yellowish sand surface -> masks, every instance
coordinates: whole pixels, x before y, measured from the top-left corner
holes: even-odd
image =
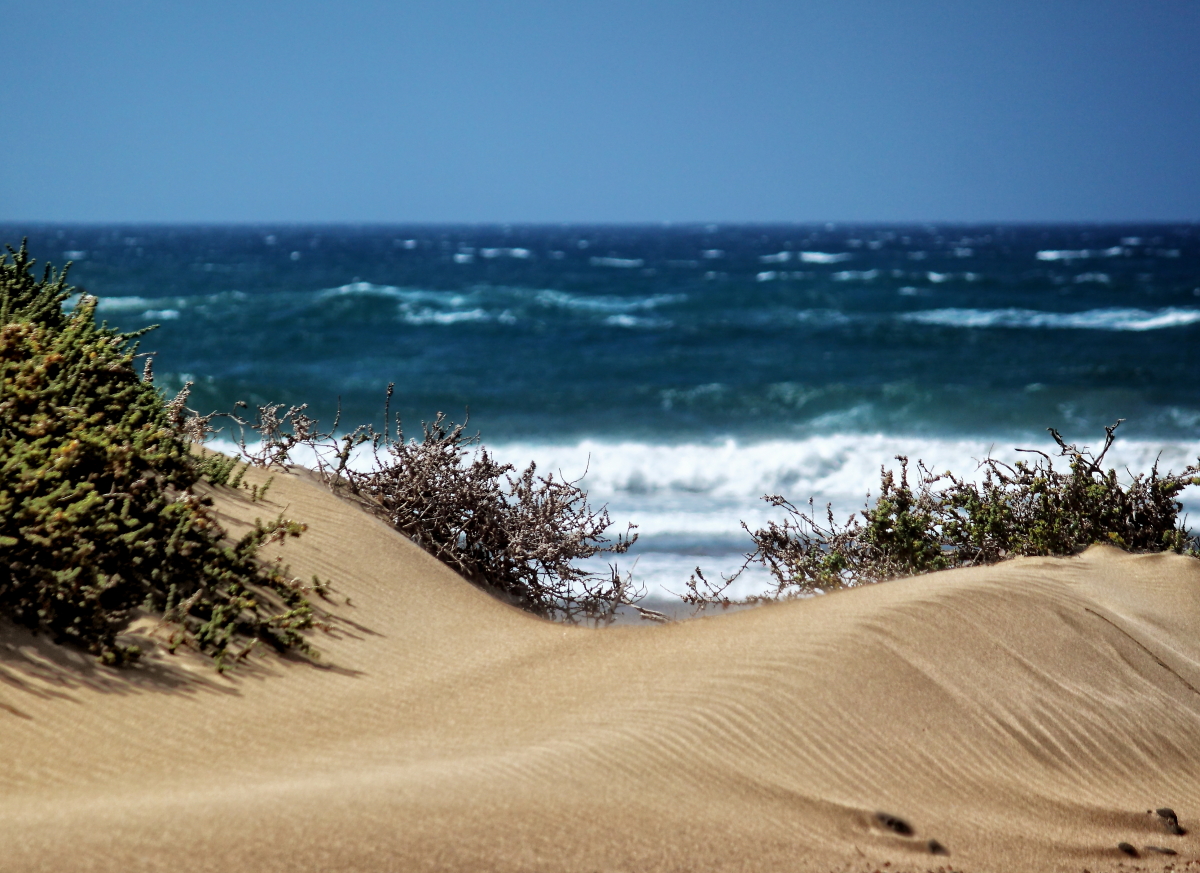
[[[296,576],[329,578],[336,588],[328,632],[315,633],[320,662],[263,653],[224,677],[198,656],[155,650],[135,669],[115,670],[15,628],[0,633],[0,871],[819,871],[834,870],[1095,871],[1200,867],[1200,561],[1171,555],[1133,556],[1100,546],[1068,559],[1021,559],[990,568],[953,571],[773,606],[659,626],[581,629],[541,621],[487,596],[378,521],[301,475],[277,475],[265,505],[225,490],[216,496],[222,517],[234,530],[282,511],[310,528],[282,550]],[[1152,809],[1174,807],[1188,835],[1172,835]],[[896,833],[877,814],[901,818],[914,833]]]

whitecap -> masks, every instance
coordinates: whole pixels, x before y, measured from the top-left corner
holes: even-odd
[[[126,297],[106,297],[98,299],[96,308],[98,312],[116,312],[136,310],[141,311],[152,308],[154,304],[164,302],[164,298],[146,298],[139,296],[130,296]]]
[[[827,264],[831,264],[843,262],[851,259],[853,255],[849,253],[831,253],[811,251],[803,251],[799,253],[799,259],[804,263]]]
[[[777,263],[785,263],[791,260],[793,254],[789,251],[782,251],[778,253],[758,257],[759,261],[764,264]]]
[[[485,259],[504,257],[520,259],[527,259],[532,257],[532,251],[525,248],[481,248],[478,253]]]
[[[881,275],[880,271],[875,269],[863,271],[856,271],[852,270],[835,272],[830,277],[836,281],[871,281],[877,278]]]
[[[541,305],[561,308],[602,312],[633,312],[653,309],[687,300],[687,294],[659,294],[642,297],[621,297],[609,295],[585,295],[546,289],[536,293],[534,300]]]
[[[479,309],[452,311],[440,311],[426,308],[422,310],[403,312],[401,317],[404,322],[415,325],[421,325],[434,324],[447,325],[465,322],[477,322],[490,320],[490,316],[485,310]]]
[[[667,328],[673,326],[669,320],[635,316],[623,313],[609,316],[604,319],[604,324],[612,326],[649,329],[654,328]]]
[[[396,286],[378,285],[364,281],[355,281],[338,287],[322,290],[317,294],[318,299],[327,299],[335,297],[356,296],[401,298],[412,294]]]
[[[901,316],[902,320],[925,324],[967,328],[1015,328],[1082,329],[1120,331],[1143,331],[1186,326],[1200,322],[1200,310],[1170,307],[1156,310],[1125,308],[1111,308],[1072,312],[1052,312],[1015,308],[983,310],[979,309],[949,308],[909,313]]]
[[[1041,250],[1036,253],[1037,260],[1044,261],[1067,261],[1091,258],[1093,253],[1089,250]]]

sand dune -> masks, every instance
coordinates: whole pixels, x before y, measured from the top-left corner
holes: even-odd
[[[264,654],[226,678],[196,657],[155,652],[137,669],[117,672],[10,627],[0,638],[0,868],[6,871],[829,870],[1091,870],[1200,864],[1200,562],[1175,556],[1131,556],[1102,546],[1070,559],[1022,559],[992,568],[954,571],[734,614],[666,625],[586,630],[542,622],[488,597],[378,522],[301,476],[277,476],[267,506],[225,494],[219,508],[233,526],[284,510],[311,529],[283,550],[297,575],[329,577],[337,589],[329,633],[316,634],[320,665]],[[1173,806],[1189,835],[1172,835],[1152,808]],[[1136,847],[1140,860],[1121,854],[1122,841]]]

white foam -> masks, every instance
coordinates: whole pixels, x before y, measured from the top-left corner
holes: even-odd
[[[98,300],[96,308],[99,313],[111,312],[144,311],[157,305],[176,301],[176,298],[146,298],[138,296],[129,296],[125,297],[105,297]],[[183,301],[179,300],[175,305],[183,305]]]
[[[835,272],[830,277],[836,281],[871,281],[879,277],[882,273],[877,269],[862,271],[856,271],[852,270]]]
[[[641,317],[622,313],[609,316],[603,320],[606,325],[630,328],[652,329],[657,328],[668,328],[673,325],[669,320]]]
[[[533,254],[531,250],[523,248],[481,248],[478,253],[485,259],[490,259],[500,257],[507,257],[519,259],[529,259]]]
[[[1036,253],[1036,258],[1041,261],[1067,261],[1091,258],[1094,254],[1089,250],[1041,250]]]
[[[589,439],[563,445],[520,441],[489,444],[488,448],[498,460],[523,469],[533,460],[542,474],[552,473],[580,483],[593,506],[608,505],[615,532],[634,522],[643,541],[620,563],[626,568],[640,555],[634,577],[651,588],[678,591],[697,563],[710,575],[732,572],[740,565],[740,554],[751,547],[741,522],[753,529],[783,515],[761,499],[764,494],[780,494],[805,509],[811,496],[819,513],[829,502],[839,523],[868,504],[868,492],[878,493],[881,466],[897,469],[896,454],[922,461],[934,472],[950,471],[972,480],[983,476],[978,463],[989,456],[1008,463],[1030,458],[1015,448],[1039,449],[1054,457],[1058,450],[1047,436],[1027,441],[907,437],[881,434],[830,433],[826,436],[747,442],[732,439],[674,444]],[[1200,457],[1200,442],[1129,440],[1116,442],[1104,464],[1120,471],[1147,472],[1158,459],[1161,471],[1180,470]],[[1185,490],[1183,500],[1194,521],[1200,510],[1200,488]],[[361,469],[370,466],[369,451],[361,450],[351,463]],[[229,453],[237,450],[230,442],[216,441],[212,447]],[[299,454],[294,461],[312,467],[314,458]],[[752,584],[766,588],[765,575]]]
[[[761,282],[772,281],[778,278],[779,274],[777,271],[761,271],[756,274],[756,281]]]
[[[468,322],[490,321],[491,317],[484,309],[478,309],[451,311],[440,311],[427,308],[414,311],[402,311],[401,317],[407,324],[420,325],[434,324],[447,325]]]
[[[778,253],[758,257],[759,261],[764,264],[779,263],[785,263],[791,260],[793,254],[789,251],[782,251]]]
[[[658,294],[641,297],[622,297],[610,295],[586,295],[546,289],[538,292],[534,295],[534,301],[544,306],[599,312],[628,313],[643,311],[686,301],[687,294]]]
[[[356,281],[345,285],[319,291],[316,298],[322,300],[336,297],[357,296],[376,297],[411,298],[415,292],[394,286],[378,285],[364,281]]]
[[[984,310],[980,309],[948,308],[909,313],[900,317],[905,320],[925,324],[967,328],[1018,328],[1079,329],[1119,331],[1144,331],[1185,326],[1200,322],[1200,310],[1170,307],[1154,310],[1127,308],[1112,308],[1063,313],[1014,308]]]
[[[827,264],[831,264],[843,262],[851,259],[853,255],[849,253],[830,253],[811,251],[803,251],[799,253],[799,259],[804,263]]]

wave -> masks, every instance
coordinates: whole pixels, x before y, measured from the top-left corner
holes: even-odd
[[[1020,328],[1079,329],[1121,331],[1143,331],[1186,326],[1200,322],[1200,310],[1169,307],[1155,310],[1128,308],[1109,308],[1065,313],[1016,308],[986,309],[948,308],[909,313],[900,317],[904,320],[924,324],[966,328]]]
[[[527,442],[498,443],[488,447],[499,459],[520,466],[536,460],[539,467],[579,481],[595,499],[636,510],[645,533],[735,533],[747,515],[764,519],[770,508],[760,499],[767,494],[780,494],[797,503],[813,498],[819,506],[829,501],[843,513],[864,506],[868,492],[878,489],[880,465],[895,467],[897,455],[923,460],[933,470],[972,477],[982,459],[992,457],[1010,463],[1025,457],[1017,448],[1034,448],[1054,455],[1056,446],[1046,437],[1014,444],[1013,440],[923,438],[880,434],[833,434],[808,438],[750,443],[730,439],[711,443],[660,444],[629,441],[584,440],[574,444],[552,445]],[[1200,457],[1200,442],[1127,441],[1118,441],[1106,459],[1118,470],[1148,471],[1157,459],[1162,470],[1179,469]]]
[[[594,506],[607,505],[616,531],[635,523],[641,540],[621,563],[627,570],[635,559],[634,578],[654,591],[678,591],[697,563],[709,573],[736,571],[751,543],[741,523],[753,529],[782,516],[761,498],[776,493],[801,506],[811,500],[819,513],[829,503],[839,521],[864,508],[878,489],[881,466],[897,469],[896,455],[922,461],[934,472],[950,471],[969,479],[981,477],[980,461],[990,457],[1009,463],[1028,457],[1016,448],[1038,449],[1054,456],[1058,449],[1043,436],[1029,441],[908,437],[895,435],[842,433],[798,439],[746,442],[731,440],[671,444],[595,439],[562,445],[523,441],[490,443],[487,448],[498,460],[523,470],[532,460],[542,474],[552,473],[581,484]],[[1200,458],[1200,441],[1119,440],[1104,461],[1124,474],[1148,471],[1157,462],[1162,471],[1179,470]],[[1183,492],[1185,510],[1200,516],[1200,488]],[[744,594],[767,588],[766,576],[756,573],[746,579]],[[362,450],[350,463],[361,469],[370,466],[368,451]],[[235,454],[234,444],[215,440],[211,447]],[[315,459],[300,454],[295,462],[312,467]]]
[[[603,323],[610,326],[650,329],[666,329],[674,326],[671,321],[663,319],[640,317],[627,314],[617,314],[605,318]]]
[[[446,312],[426,308],[415,311],[406,311],[402,313],[402,318],[407,324],[417,325],[438,324],[445,325],[468,322],[492,321],[492,316],[482,309],[463,310]]]
[[[825,264],[831,264],[843,262],[849,260],[854,256],[849,253],[832,253],[809,251],[803,251],[799,253],[799,260],[804,263]]]
[[[1100,250],[1041,250],[1036,253],[1036,259],[1042,261],[1068,261],[1086,259],[1097,257],[1118,257],[1127,254],[1127,250],[1122,245]]]
[[[878,269],[871,269],[863,271],[841,271],[833,273],[830,277],[835,281],[871,281],[877,278],[883,273]]]
[[[565,309],[612,313],[627,313],[655,309],[659,307],[683,302],[688,299],[686,294],[672,294],[668,293],[637,297],[625,297],[609,295],[586,295],[546,289],[536,292],[534,299],[539,305]]]

